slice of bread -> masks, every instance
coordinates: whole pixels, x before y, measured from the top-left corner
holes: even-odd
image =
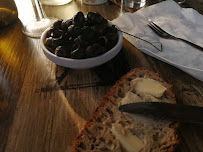
[[[128,94],[133,94],[144,102],[150,99],[155,102],[161,102],[176,103],[174,94],[173,94],[171,85],[163,81],[157,74],[150,71],[142,68],[132,70],[122,77],[108,92],[103,98],[96,109],[91,118],[84,128],[77,137],[74,143],[73,148],[73,152],[87,152],[91,151],[96,152],[120,152],[124,151],[133,152],[169,152],[174,151],[175,147],[178,143],[178,137],[176,133],[177,123],[165,120],[159,120],[138,115],[121,112],[117,108]],[[138,78],[143,78],[145,79],[149,78],[158,81],[161,85],[165,87],[162,95],[158,97],[152,97],[148,94],[144,95],[141,93],[137,93],[132,84],[133,80]]]

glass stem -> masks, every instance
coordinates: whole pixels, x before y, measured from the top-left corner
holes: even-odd
[[[44,17],[43,12],[42,14],[42,9],[40,5],[38,0],[32,0],[34,10],[36,7],[36,11],[34,12],[38,13],[36,15],[36,19],[39,20],[43,19]],[[35,7],[34,8],[34,6],[35,6]]]

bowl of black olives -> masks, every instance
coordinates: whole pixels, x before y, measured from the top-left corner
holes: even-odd
[[[53,25],[44,31],[41,37],[41,45],[43,49],[45,56],[50,60],[58,65],[74,69],[86,69],[95,67],[105,63],[115,57],[119,52],[121,50],[123,37],[122,33],[113,25],[98,13],[92,12],[88,12],[86,16],[81,12],[78,12],[73,18],[65,20],[60,19],[56,21]]]

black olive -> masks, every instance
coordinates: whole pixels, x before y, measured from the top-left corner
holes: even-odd
[[[102,36],[100,37],[99,37],[97,41],[101,46],[106,47],[107,45],[108,38],[107,40],[106,36]]]
[[[67,35],[68,33],[69,37],[72,37],[74,33],[74,28],[75,26],[74,25],[70,25],[68,28]]]
[[[63,31],[67,31],[69,26],[72,25],[72,19],[67,19],[69,20],[64,20],[61,24],[61,28]]]
[[[73,44],[72,45],[74,44],[74,40],[73,37],[70,37],[68,40],[69,44]]]
[[[76,38],[77,37],[82,33],[82,29],[80,27],[76,26],[75,26],[73,30],[73,34],[72,37]]]
[[[45,45],[48,50],[53,53],[54,53],[54,50],[52,44],[52,37],[50,37],[45,40]]]
[[[64,40],[65,39],[66,41],[70,41],[69,40],[73,35],[73,31],[72,30],[73,30],[73,29],[68,32],[66,32],[62,34]]]
[[[99,44],[97,43],[94,44],[88,47],[87,48],[85,52],[86,56],[89,57],[93,57],[98,56],[106,52],[106,49]]]
[[[85,38],[87,41],[92,41],[90,40],[95,39],[96,35],[96,34],[92,28],[90,27],[84,27],[82,30],[82,34]]]
[[[81,46],[80,48],[80,45],[77,44],[73,46],[70,56],[71,56],[71,58],[75,59],[79,59],[84,58],[84,50]]]
[[[54,40],[57,44],[57,45],[61,46],[65,46],[66,40],[61,36],[58,38],[53,38],[53,42]]]
[[[49,47],[50,49],[52,46],[52,37],[48,37],[50,38],[46,38],[45,42],[45,46]]]
[[[55,50],[58,46],[57,40],[58,41],[57,39],[52,38],[52,47],[51,48]]]
[[[57,30],[61,29],[61,24],[63,20],[61,19],[58,20],[53,23],[53,28]]]
[[[103,25],[108,25],[108,22],[104,17],[101,23]]]
[[[90,25],[94,24],[94,21],[96,17],[95,18],[95,13],[93,12],[88,12],[87,15],[87,21],[89,25],[90,23]]]
[[[57,42],[57,40],[53,39],[55,38],[50,37],[46,39],[45,44],[45,45],[50,51],[50,52],[54,53],[53,50],[55,50],[58,45]],[[50,50],[50,49],[51,49],[52,50]]]
[[[68,33],[67,32],[63,32],[61,36],[59,38],[63,39],[64,41],[68,41],[69,37]]]
[[[48,38],[52,36],[52,34],[54,31],[54,29],[52,27],[51,29],[47,31],[46,37]]]
[[[102,35],[105,35],[112,32],[112,28],[108,26],[103,26],[102,30],[101,34],[102,32]]]
[[[88,46],[89,42],[87,41],[83,35],[79,35],[78,37],[74,39],[74,41],[75,43],[80,45],[80,46],[84,48]]]
[[[95,24],[104,24],[105,23],[104,19],[105,20],[99,13],[89,12],[87,14],[87,21],[90,25]]]
[[[102,35],[103,27],[102,25],[95,25],[93,26],[92,27],[93,31],[99,35]]]
[[[106,47],[109,51],[111,49],[117,44],[118,40],[118,34],[116,33],[108,33],[106,36],[107,40]]]
[[[73,20],[73,24],[77,26],[83,26],[85,22],[85,18],[83,13],[82,12],[78,12],[74,17]]]
[[[67,49],[66,51],[67,48],[62,46],[58,46],[55,50],[55,54],[60,57],[67,57]]]
[[[54,30],[56,31],[52,32],[51,36],[54,38],[58,38],[62,36],[63,32],[62,30]]]

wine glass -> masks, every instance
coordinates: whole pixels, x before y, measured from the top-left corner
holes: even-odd
[[[38,19],[37,16],[35,21],[30,22],[24,26],[23,27],[22,32],[23,30],[23,33],[29,37],[36,38],[40,38],[42,33],[44,32],[44,30],[51,26],[57,19],[58,18],[50,18],[44,17],[38,0],[34,0],[32,1],[33,9],[35,5],[36,7],[36,9],[38,14],[35,16],[39,15]]]

